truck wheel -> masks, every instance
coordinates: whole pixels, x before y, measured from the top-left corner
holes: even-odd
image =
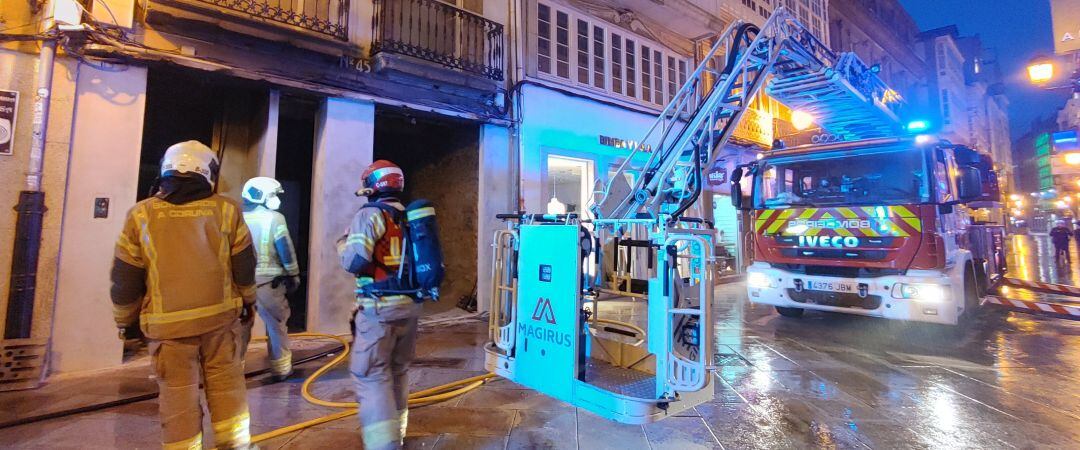
[[[979,288],[977,278],[973,270],[967,269],[964,276],[964,310],[961,317],[961,322],[965,321],[969,321],[973,319],[977,312],[981,298],[979,294]]]
[[[989,290],[989,281],[983,265],[980,260],[976,260],[974,264],[975,276],[975,282],[976,290],[979,300],[987,295]]]
[[[804,309],[800,308],[781,307],[777,306],[775,308],[777,312],[781,315],[785,317],[794,318],[801,318],[804,312]]]

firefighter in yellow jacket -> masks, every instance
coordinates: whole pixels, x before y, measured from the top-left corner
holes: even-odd
[[[247,448],[250,442],[249,417],[240,348],[241,329],[253,319],[255,299],[255,259],[249,232],[237,202],[212,192],[220,164],[214,151],[195,140],[171,145],[162,160],[160,185],[155,195],[132,207],[116,245],[111,294],[116,322],[123,336],[137,333],[137,326],[149,340],[152,363],[160,389],[159,406],[165,449],[199,449],[202,445],[202,409],[200,405],[200,384],[204,385],[213,433],[218,448]]]

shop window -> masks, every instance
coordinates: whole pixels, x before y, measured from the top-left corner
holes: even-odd
[[[550,214],[575,213],[583,218],[592,216],[588,211],[592,184],[592,162],[588,160],[549,155],[547,161],[547,178],[546,187],[548,191],[546,206],[546,212]]]

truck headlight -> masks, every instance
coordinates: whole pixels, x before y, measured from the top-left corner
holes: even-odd
[[[766,274],[758,272],[750,272],[747,276],[747,283],[749,287],[762,289],[775,287],[775,285]]]
[[[945,300],[945,292],[942,286],[934,284],[919,284],[895,283],[892,288],[891,294],[893,298],[902,299],[910,299],[922,302],[928,302],[937,303]]]

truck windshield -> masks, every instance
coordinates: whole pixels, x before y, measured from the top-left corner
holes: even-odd
[[[923,156],[923,152],[909,148],[903,148],[890,151],[877,151],[860,154],[849,150],[833,153],[801,156],[779,157],[764,162],[755,195],[755,203],[758,208],[780,208],[799,206],[880,205],[926,202],[930,198]]]

